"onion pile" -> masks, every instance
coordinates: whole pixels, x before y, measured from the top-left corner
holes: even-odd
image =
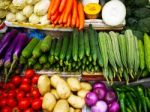
[[[117,101],[117,96],[115,92],[111,89],[108,89],[104,83],[100,82],[97,82],[99,83],[95,83],[93,86],[93,90],[92,91],[87,93],[85,99],[86,105],[90,107],[91,108],[91,112],[120,112],[120,106],[118,102]]]

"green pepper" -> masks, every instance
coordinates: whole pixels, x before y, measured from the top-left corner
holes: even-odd
[[[129,103],[130,101],[130,105],[131,104],[134,111],[135,112],[137,112],[137,108],[135,102],[130,93],[125,94],[127,95],[128,101]]]
[[[123,93],[122,92],[119,96],[121,109],[121,112],[128,112],[126,111],[125,100],[125,94]]]
[[[148,112],[147,109],[147,107],[145,99],[144,93],[142,88],[138,86],[137,88],[139,95],[140,98],[142,102],[142,107],[144,108],[144,112]]]

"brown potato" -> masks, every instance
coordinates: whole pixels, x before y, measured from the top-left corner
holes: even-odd
[[[69,109],[69,105],[67,101],[68,100],[59,100],[56,104],[54,108],[53,112],[70,112]]]

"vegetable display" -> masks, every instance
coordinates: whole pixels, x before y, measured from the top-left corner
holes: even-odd
[[[50,78],[46,75],[41,75],[39,78],[38,83],[38,87],[39,91],[42,95],[43,97],[42,107],[44,111],[63,112],[70,112],[69,109],[70,108],[74,109],[73,110],[77,109],[81,110],[85,105],[84,97],[88,91],[89,92],[92,88],[90,84],[85,82],[81,82],[76,78],[67,78],[66,80],[62,78],[58,75],[53,74]],[[83,97],[81,94],[81,96],[76,93],[80,92],[82,91],[86,91],[86,93],[85,92]],[[44,86],[45,85],[47,86]]]

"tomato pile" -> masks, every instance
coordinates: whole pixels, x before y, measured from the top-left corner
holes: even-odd
[[[23,77],[15,75],[12,77],[10,81],[6,83],[0,82],[0,112],[32,112],[36,111],[36,112],[41,110],[42,106],[42,96],[41,96],[37,87],[37,83],[38,81],[39,75],[34,72],[35,71],[31,69],[27,69],[29,70],[26,70]]]

